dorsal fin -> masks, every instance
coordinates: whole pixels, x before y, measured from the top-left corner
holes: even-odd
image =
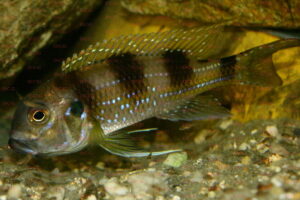
[[[156,55],[158,56],[167,51],[175,50],[185,52],[188,56],[192,56],[198,59],[206,59],[211,57],[221,51],[222,42],[224,42],[224,28],[227,23],[188,29],[179,29],[162,32],[141,34],[122,36],[101,42],[91,46],[77,54],[75,54],[70,58],[66,59],[61,66],[62,71],[71,71],[81,69],[85,66],[100,62],[111,56],[129,52],[136,55],[147,55],[152,56]]]

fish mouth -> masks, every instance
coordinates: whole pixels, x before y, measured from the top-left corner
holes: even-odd
[[[9,147],[14,150],[20,153],[26,154],[25,153],[29,154],[28,153],[33,155],[37,155],[37,152],[35,151],[27,145],[25,141],[15,140],[17,139],[10,138],[8,142]]]

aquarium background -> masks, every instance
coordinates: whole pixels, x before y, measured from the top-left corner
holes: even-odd
[[[157,127],[159,130],[142,138],[140,142],[143,146],[158,149],[183,148],[183,152],[151,158],[124,158],[112,155],[98,147],[92,147],[70,155],[46,158],[19,154],[8,148],[7,144],[13,113],[20,98],[51,77],[64,59],[96,42],[117,36],[138,33],[158,32],[178,28],[194,27],[230,21],[230,30],[234,40],[224,40],[224,51],[220,52],[220,57],[236,54],[250,48],[274,41],[280,38],[299,38],[300,16],[300,3],[295,0],[284,1],[240,0],[227,1],[163,0],[109,0],[105,1],[93,0],[72,1],[60,0],[54,2],[26,0],[21,2],[2,0],[0,4],[0,199],[109,199],[175,200],[189,199],[300,199],[300,150],[299,93],[300,61],[300,48],[292,48],[280,51],[273,55],[273,61],[277,71],[283,81],[283,85],[275,88],[244,85],[235,85],[218,88],[208,92],[218,98],[233,114],[230,118],[189,122],[172,122],[164,120],[152,119],[141,122],[129,128]]]

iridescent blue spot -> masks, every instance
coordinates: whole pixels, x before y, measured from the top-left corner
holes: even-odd
[[[122,110],[124,110],[125,107],[123,106],[125,105],[121,105],[120,108]]]
[[[153,102],[154,107],[155,106],[157,105],[157,104],[155,100]]]
[[[116,100],[114,98],[112,101],[112,104],[115,104]]]
[[[126,117],[124,117],[121,119],[125,122],[126,121]]]
[[[126,104],[126,108],[129,108],[131,106],[128,104]]]
[[[116,118],[120,117],[119,116],[116,112],[115,117]]]

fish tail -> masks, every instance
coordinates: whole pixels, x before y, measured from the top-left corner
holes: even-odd
[[[253,48],[244,52],[243,52],[235,57],[236,67],[237,72],[234,78],[243,84],[251,84],[263,86],[278,86],[282,84],[282,80],[276,72],[276,70],[273,64],[272,57],[273,53],[286,48],[295,47],[300,46],[300,39],[282,39],[268,44]],[[230,57],[224,59],[230,59]]]

